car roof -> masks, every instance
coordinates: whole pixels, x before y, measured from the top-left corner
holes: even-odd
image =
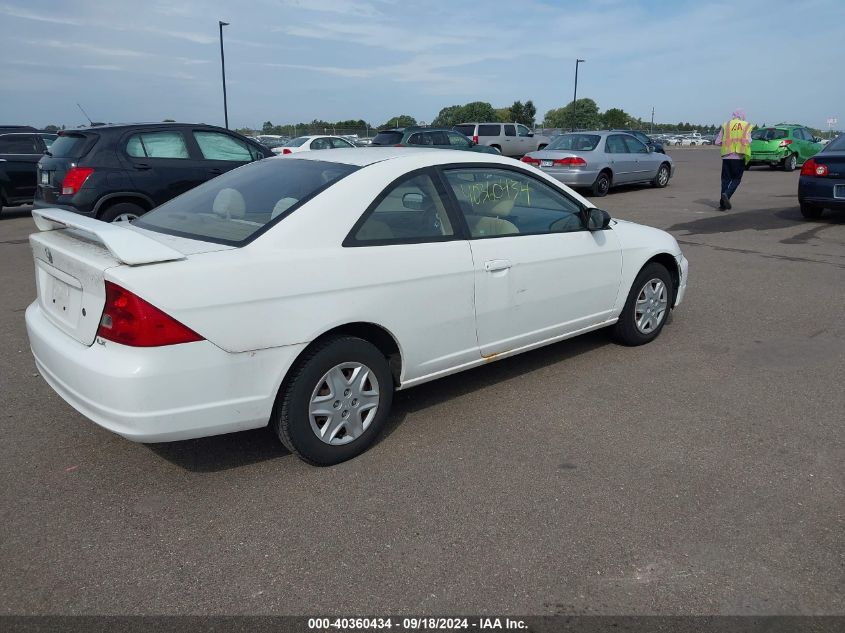
[[[466,162],[487,162],[513,165],[515,160],[495,154],[463,152],[446,149],[399,147],[365,147],[363,148],[349,148],[299,152],[276,157],[268,160],[309,160],[331,162],[363,167],[384,161],[399,160],[407,160],[411,162],[417,162],[426,157],[434,159],[429,161],[421,161],[432,165],[436,164]]]
[[[203,123],[167,122],[140,122],[136,123],[110,123],[102,125],[96,125],[88,127],[81,127],[72,129],[62,130],[62,132],[96,132],[102,130],[111,130],[128,129],[150,127],[172,127],[176,128],[185,127],[201,127],[233,132],[237,133],[232,130],[226,130],[221,127],[209,124]]]

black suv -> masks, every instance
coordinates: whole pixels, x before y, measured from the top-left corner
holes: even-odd
[[[211,178],[249,162],[274,156],[269,149],[236,133],[219,127],[200,124],[160,123],[152,124],[109,125],[61,132],[40,161],[38,167],[38,184],[34,202],[35,208],[58,207],[94,217],[107,222],[132,220],[157,206]]]
[[[42,136],[35,128],[27,126],[0,126],[0,207],[26,204],[33,201],[36,185],[37,164],[47,147]]]

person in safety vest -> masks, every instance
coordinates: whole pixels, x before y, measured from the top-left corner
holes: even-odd
[[[751,150],[751,133],[753,126],[746,119],[744,110],[738,109],[732,113],[731,119],[723,124],[713,144],[721,146],[722,167],[721,176],[721,191],[719,208],[723,210],[732,209],[730,199],[738,187],[744,173],[746,164],[750,160]]]

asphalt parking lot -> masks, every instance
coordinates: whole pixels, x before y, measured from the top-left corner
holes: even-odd
[[[2,306],[0,316],[0,509],[0,614],[523,614],[835,614],[845,612],[845,453],[843,442],[845,351],[845,214],[828,212],[817,223],[802,220],[796,198],[798,174],[757,168],[747,173],[728,213],[716,209],[720,167],[717,149],[670,149],[678,170],[668,189],[638,187],[615,191],[597,203],[615,216],[670,230],[691,262],[688,296],[658,340],[641,348],[620,348],[600,332],[399,393],[390,429],[375,447],[355,460],[325,470],[308,466],[286,452],[268,429],[158,446],[134,444],[100,429],[67,406],[35,372],[22,317],[35,292],[33,266],[26,238],[34,228],[27,208],[5,209],[0,217]]]

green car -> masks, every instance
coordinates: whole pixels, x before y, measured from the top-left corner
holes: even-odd
[[[371,146],[394,146],[423,147],[472,151],[482,153],[499,154],[498,150],[489,146],[476,144],[466,136],[453,130],[416,127],[381,130],[372,141]]]
[[[821,150],[822,146],[819,138],[813,136],[810,130],[800,125],[780,124],[774,126],[757,128],[752,132],[751,153],[750,162],[746,165],[746,169],[756,164],[767,164],[772,168],[780,167],[785,171],[792,171]]]

